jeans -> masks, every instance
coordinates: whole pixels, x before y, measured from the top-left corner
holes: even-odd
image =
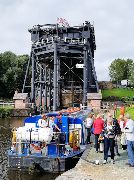
[[[87,128],[87,143],[90,143],[91,129],[91,128]]]
[[[108,158],[108,152],[110,147],[111,156],[111,159],[115,160],[114,159],[114,150],[115,142],[114,138],[110,138],[104,137],[104,160],[107,160]]]
[[[127,145],[128,159],[128,163],[131,163],[129,164],[134,165],[134,141],[128,141],[127,139]]]
[[[116,138],[115,143],[115,153],[118,154],[119,154],[118,147],[118,142]]]
[[[101,134],[95,134],[95,147],[97,152],[98,152],[99,146],[99,141],[98,143],[99,135]]]

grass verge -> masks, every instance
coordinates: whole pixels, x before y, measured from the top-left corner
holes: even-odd
[[[110,89],[104,90],[102,90],[102,95],[103,99],[105,99],[111,96],[118,97],[119,98],[128,97],[133,98],[134,96],[134,90],[133,89],[129,89],[115,88],[116,89],[112,89],[108,90]]]

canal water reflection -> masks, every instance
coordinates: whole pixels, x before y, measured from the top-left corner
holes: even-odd
[[[8,169],[8,164],[7,151],[10,147],[11,143],[11,135],[12,137],[11,131],[13,127],[18,127],[23,125],[23,119],[21,118],[8,118],[6,119],[0,119],[0,180],[28,180],[53,180],[58,176],[55,174],[42,174],[44,175],[38,174],[34,174],[34,175],[28,172],[20,171],[21,170],[12,171]]]

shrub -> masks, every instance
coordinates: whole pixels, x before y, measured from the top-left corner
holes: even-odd
[[[12,111],[13,107],[9,106],[11,107],[0,107],[0,118],[5,118],[10,116]]]

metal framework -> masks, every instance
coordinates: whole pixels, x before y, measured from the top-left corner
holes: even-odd
[[[31,33],[31,38],[32,44],[31,53],[25,78],[23,88],[23,93],[26,85],[26,80],[30,63],[31,61],[32,67],[31,94],[31,102],[37,105],[36,97],[39,97],[39,106],[42,107],[42,103],[44,98],[44,110],[51,110],[55,111],[64,105],[64,106],[68,106],[64,103],[68,97],[71,97],[71,103],[83,103],[85,106],[87,102],[87,93],[94,92],[98,92],[98,86],[96,74],[94,64],[94,51],[96,48],[95,40],[94,27],[87,21],[81,26],[65,27],[61,27],[57,24],[49,24],[32,26],[34,27],[28,31]],[[79,68],[80,64],[84,67]]]

